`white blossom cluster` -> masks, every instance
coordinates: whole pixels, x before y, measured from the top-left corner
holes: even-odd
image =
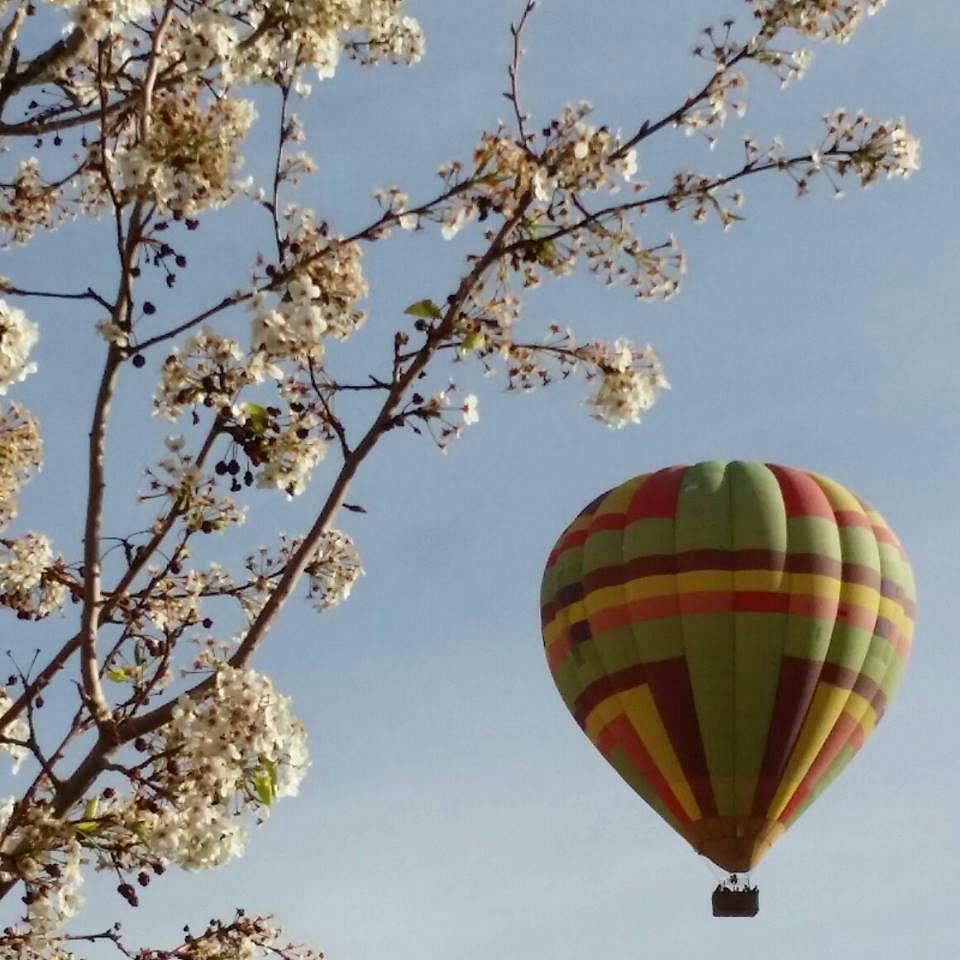
[[[0,409],[0,533],[4,530],[17,514],[17,496],[21,488],[41,466],[43,449],[38,421],[20,404],[12,403],[6,411]]]
[[[275,488],[284,491],[289,499],[299,495],[304,491],[313,471],[326,454],[326,445],[322,439],[308,434],[308,427],[304,426],[311,418],[303,417],[293,421],[278,432],[264,437],[258,447],[262,454],[261,463],[256,474],[257,486],[261,488]]]
[[[632,180],[638,169],[636,151],[606,126],[595,127],[585,122],[590,105],[582,103],[565,107],[560,117],[541,128],[542,147],[538,152],[539,137],[530,134],[526,143],[504,128],[485,134],[473,154],[474,170],[468,176],[459,162],[442,166],[439,171],[447,186],[447,195],[428,216],[440,223],[443,236],[450,239],[474,219],[483,221],[492,215],[511,219],[522,206],[525,215],[511,235],[513,256],[501,262],[506,265],[498,274],[498,301],[505,303],[510,295],[506,266],[521,277],[524,289],[536,288],[543,275],[565,276],[581,261],[606,284],[626,283],[639,300],[667,299],[677,292],[685,266],[684,257],[674,238],[653,245],[643,242],[636,232],[634,220],[644,213],[642,199],[611,207],[604,215],[590,215],[584,204],[586,193],[602,191],[613,195]],[[644,184],[635,184],[633,190],[641,196]],[[417,214],[418,223],[429,217],[422,211]],[[486,337],[490,329],[477,332],[478,337]]]
[[[46,183],[40,173],[40,160],[32,155],[20,162],[6,189],[0,190],[0,246],[6,246],[9,241],[18,244],[26,244],[40,229],[50,229],[60,224],[61,217],[58,212],[59,191]]]
[[[425,44],[417,21],[401,13],[404,0],[232,0],[191,19],[181,41],[192,66],[202,68],[217,59],[222,60],[224,80],[231,84],[272,80],[279,67],[297,65],[298,69],[312,68],[322,80],[334,76],[342,47],[367,65],[385,59],[395,63],[416,63],[422,56]],[[305,95],[311,87],[298,78],[295,82],[298,92]],[[237,23],[250,23],[253,31],[238,33]]]
[[[876,123],[861,110],[852,116],[841,108],[825,117],[827,149],[846,153],[862,187],[866,188],[882,177],[889,179],[894,177],[907,178],[920,167],[920,145],[918,140],[906,127],[904,121]],[[836,164],[841,174],[846,173],[846,161],[840,160]],[[820,165],[823,155],[818,152],[813,155],[813,163]]]
[[[0,542],[0,604],[15,610],[24,619],[40,619],[61,608],[66,598],[68,588],[54,576],[57,565],[62,567],[62,557],[55,558],[49,541],[45,536],[30,532],[18,538]]]
[[[318,361],[322,358],[325,338],[346,339],[364,322],[365,312],[357,308],[356,303],[367,295],[368,287],[362,272],[362,254],[359,244],[338,239],[327,239],[309,212],[304,212],[298,227],[290,236],[287,247],[296,258],[297,265],[292,276],[278,291],[275,298],[260,292],[251,302],[254,315],[252,326],[252,343],[254,350],[262,350],[273,360]]]
[[[355,583],[364,572],[359,554],[350,537],[338,530],[329,530],[325,534],[315,555],[305,571],[309,579],[308,596],[320,612],[334,607],[348,599]]]
[[[241,163],[240,145],[256,115],[252,102],[225,97],[214,98],[202,106],[203,86],[192,83],[180,89],[157,91],[148,138],[143,141],[131,128],[112,156],[118,175],[118,185],[125,195],[156,204],[163,214],[192,215],[201,210],[224,206],[248,186],[235,178]]]
[[[226,960],[254,960],[260,956],[264,960],[325,960],[322,952],[289,943],[281,930],[269,916],[249,916],[239,909],[233,921],[211,920],[203,933],[191,932],[182,945],[170,951],[162,950],[142,950],[137,953],[137,960]]]
[[[887,0],[746,0],[752,9],[756,18],[762,22],[764,32],[771,33],[784,28],[791,28],[812,39],[829,40],[844,42],[849,40],[866,15],[872,15],[885,6]]]
[[[54,818],[48,806],[36,803],[18,811],[12,796],[0,802],[0,880],[21,879],[27,891],[23,899],[26,905],[25,929],[14,929],[21,947],[36,950],[41,956],[51,943],[48,939],[79,911],[83,901],[80,892],[82,884],[82,850],[71,825]]]
[[[16,741],[27,742],[30,733],[29,726],[23,715],[19,715],[0,729],[0,735]],[[0,752],[5,752],[13,758],[13,772],[16,773],[27,754],[27,748],[19,743],[4,742],[0,739]],[[14,702],[4,688],[0,686],[0,716],[4,715]]]
[[[38,338],[38,326],[30,320],[22,310],[0,299],[0,395],[4,395],[13,384],[23,380],[37,369],[36,364],[28,361],[29,355]]]
[[[18,863],[20,874],[26,881],[41,881],[32,895],[27,910],[27,927],[34,936],[48,935],[60,929],[64,923],[77,914],[83,904],[83,898],[80,892],[83,880],[81,871],[82,855],[81,845],[74,837],[62,843],[57,851],[56,870],[51,883],[49,869],[43,870],[43,861],[30,858],[21,858]]]
[[[245,353],[236,341],[205,329],[191,336],[182,349],[174,348],[163,364],[160,382],[154,397],[154,412],[175,421],[185,408],[212,407],[242,441],[254,471],[248,475],[248,485],[255,478],[260,488],[281,488],[289,497],[298,496],[327,449],[324,440],[312,433],[320,421],[307,410],[282,422],[259,405],[239,402],[240,393],[247,387],[268,380],[281,380],[283,372],[267,349],[267,343],[258,343],[250,353]],[[182,438],[172,438],[167,442],[173,456],[163,458],[157,471],[150,471],[151,491],[143,496],[148,499],[159,494],[180,500],[188,526],[208,533],[242,521],[244,513],[228,498],[217,497],[215,480],[204,475],[193,461],[181,453]],[[305,362],[322,350],[321,342],[308,343],[303,324],[314,309],[321,315],[331,307],[301,303],[302,308],[286,315],[298,318],[295,328],[303,339],[295,341],[303,353],[295,353],[292,325],[285,324],[279,311],[269,311],[269,315],[277,318],[269,341],[273,348]],[[333,335],[345,335],[346,327],[332,324],[324,329]],[[317,274],[325,273],[330,264],[318,266]],[[321,316],[311,330],[327,322]],[[298,288],[304,289],[309,281],[297,282]],[[258,311],[255,330],[264,313]],[[238,481],[231,488],[240,490]]]
[[[165,443],[170,453],[159,461],[155,468],[147,470],[146,475],[150,483],[150,491],[141,495],[141,500],[153,499],[162,496],[177,504],[183,523],[187,530],[211,533],[244,523],[246,515],[244,510],[228,497],[218,496],[216,480],[204,472],[191,455],[184,451],[184,438],[179,436],[166,437]]]
[[[622,340],[618,340],[612,345],[598,343],[579,351],[581,357],[599,370],[600,384],[597,391],[585,401],[592,410],[592,415],[609,426],[618,429],[632,422],[639,422],[642,415],[653,405],[661,391],[670,387],[663,373],[661,364],[652,347],[648,345],[641,349]]]
[[[738,116],[744,116],[746,111],[746,101],[730,99],[745,89],[747,83],[745,75],[739,72],[729,70],[721,63],[717,67],[709,87],[709,92],[704,103],[690,108],[684,111],[678,121],[678,125],[689,135],[714,127],[723,127],[731,108]],[[785,75],[791,78],[800,72],[800,67],[791,57],[787,57],[789,64],[785,69]]]
[[[606,190],[614,193],[637,172],[636,150],[624,148],[618,135],[605,127],[596,128],[584,121],[590,109],[587,103],[565,106],[560,117],[544,128],[545,142],[539,155],[504,128],[484,134],[474,153],[474,190],[456,192],[440,210],[441,233],[445,239],[452,239],[468,223],[492,210],[505,218],[511,217],[528,191],[533,194],[536,221],[544,218],[549,209],[554,217],[562,217],[562,203],[569,195]],[[452,185],[461,172],[461,164],[453,163],[439,167],[439,175]],[[404,227],[417,225],[412,219],[406,224],[402,218],[411,218],[414,214],[403,214],[400,221]],[[567,266],[558,264],[558,272],[565,272]]]
[[[154,413],[173,421],[177,420],[184,410],[202,405],[219,411],[232,408],[242,388],[271,379],[280,379],[283,375],[281,369],[270,362],[261,350],[247,355],[235,340],[219,335],[207,327],[192,335],[181,347],[174,347],[163,364],[160,382],[154,396]],[[231,413],[242,418],[245,414],[240,407]]]
[[[201,606],[204,596],[225,592],[234,586],[232,580],[223,568],[212,563],[208,569],[191,569],[178,575],[166,574],[152,566],[148,569],[154,579],[154,583],[148,594],[142,598],[138,610],[157,630],[175,632],[201,622]]]
[[[167,803],[158,809],[138,809],[138,831],[144,835],[153,854],[192,870],[217,867],[242,852],[248,837],[242,813],[252,809],[265,816],[275,799],[296,794],[308,766],[305,730],[292,714],[290,699],[277,693],[270,679],[250,669],[237,669],[223,663],[217,666],[212,690],[200,700],[181,699],[169,724],[161,730],[166,761],[164,795]]]
[[[558,122],[557,135],[545,151],[533,179],[534,192],[537,199],[549,203],[558,188],[573,192],[591,192],[606,188],[615,193],[619,185],[615,176],[628,183],[638,170],[636,151],[632,148],[624,150],[619,137],[606,127],[596,128],[582,120],[589,110],[588,104],[582,104],[575,106],[567,106]]]

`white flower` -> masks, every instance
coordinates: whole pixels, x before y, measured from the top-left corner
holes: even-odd
[[[549,174],[545,168],[541,166],[536,169],[533,179],[533,188],[536,199],[542,202],[550,202],[558,186],[559,179],[555,172],[553,175]]]
[[[308,597],[313,600],[318,610],[323,611],[338,605],[349,597],[354,584],[364,572],[359,554],[348,536],[337,530],[329,530],[325,535],[312,561],[306,569],[309,579]]]
[[[441,233],[444,239],[451,240],[466,224],[471,218],[473,214],[473,210],[471,206],[461,204],[455,208],[452,218],[445,220],[441,229]]]
[[[324,341],[329,338],[346,339],[362,324],[365,314],[355,306],[367,294],[367,285],[362,272],[362,254],[359,244],[325,239],[308,215],[294,238],[304,252],[304,267],[287,283],[274,304],[269,306],[265,298],[259,298],[252,303],[255,313],[252,326],[252,348],[276,360],[320,361],[324,352]]]
[[[478,422],[479,418],[477,410],[478,402],[477,397],[473,394],[469,394],[464,398],[464,402],[462,408],[463,421],[465,425],[470,425]]]
[[[590,358],[599,368],[601,376],[600,385],[596,393],[587,399],[587,405],[592,408],[594,416],[616,430],[632,422],[639,422],[642,414],[654,404],[660,392],[670,386],[663,373],[660,362],[650,345],[639,351],[624,341],[619,340],[611,346],[595,345],[599,355]]]
[[[42,443],[38,423],[24,407],[14,403],[5,412],[0,410],[0,532],[4,529],[17,514],[16,497],[20,489],[40,467],[42,462]]]
[[[301,429],[299,423],[292,423],[279,434],[264,439],[262,455],[266,460],[257,474],[257,486],[261,488],[275,488],[283,490],[289,499],[303,492],[313,470],[326,454],[326,446],[323,440],[312,435],[302,439],[298,434]]]
[[[4,395],[12,384],[23,380],[37,369],[36,364],[28,362],[28,356],[38,337],[38,328],[26,315],[23,311],[0,299],[0,395]]]
[[[635,149],[631,149],[617,161],[617,167],[618,171],[625,181],[629,181],[638,169],[637,154]]]
[[[4,736],[15,740],[26,741],[29,737],[29,727],[23,716],[18,716],[0,730]],[[0,752],[7,752],[13,759],[13,773],[17,772],[22,762],[28,753],[27,748],[14,743],[0,743]],[[4,714],[12,705],[13,701],[4,688],[0,686],[0,715]]]
[[[217,867],[243,852],[248,832],[240,814],[244,808],[256,809],[261,817],[266,814],[275,799],[296,794],[308,766],[305,730],[292,714],[290,698],[278,694],[269,678],[255,671],[218,664],[212,691],[200,701],[183,698],[175,709],[173,719],[163,730],[166,751],[177,760],[173,773],[168,766],[165,793],[172,803],[158,811],[138,812],[140,828],[154,854],[191,870]]]
[[[29,532],[0,548],[0,604],[7,606],[28,617],[36,619],[44,617],[62,606],[67,594],[67,588],[51,576],[50,572],[56,563],[62,563],[62,558],[54,559],[49,540],[44,536]]]

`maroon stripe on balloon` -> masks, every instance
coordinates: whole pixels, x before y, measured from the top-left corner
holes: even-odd
[[[715,816],[717,811],[686,661],[684,657],[645,663],[647,681],[665,730],[699,807],[703,817]]]
[[[584,729],[590,713],[607,698],[648,684],[666,733],[703,816],[716,815],[716,808],[686,663],[683,657],[638,664],[594,680],[576,699],[571,709],[578,724]]]
[[[894,599],[905,607],[902,588],[890,579],[882,579],[876,570],[861,564],[841,563],[835,559],[814,554],[789,553],[751,549],[739,550],[695,550],[672,554],[660,554],[637,557],[625,563],[590,570],[581,581],[563,586],[545,608],[545,622],[549,622],[556,611],[583,600],[585,596],[596,590],[620,586],[645,577],[711,570],[722,571],[769,570],[825,576],[879,590],[882,596]]]
[[[879,714],[886,710],[886,696],[876,682],[866,675],[857,671],[829,662],[824,662],[820,676],[821,680],[834,686],[854,692],[869,702]]]
[[[642,685],[647,682],[646,665],[639,663],[620,671],[600,677],[581,692],[573,704],[572,712],[578,724],[584,729],[589,714],[602,702],[611,696],[626,692]]]
[[[770,722],[765,754],[760,769],[752,806],[753,816],[764,817],[775,795],[806,716],[816,688],[823,664],[815,660],[785,656],[781,660],[779,681]]]
[[[591,639],[592,634],[588,620],[582,620],[569,624],[566,632],[572,644],[579,644]]]
[[[653,790],[681,826],[690,823],[690,817],[674,793],[666,779],[656,765],[633,726],[625,715],[621,714],[612,720],[598,735],[597,745],[605,757],[611,759],[614,751],[618,748]]]

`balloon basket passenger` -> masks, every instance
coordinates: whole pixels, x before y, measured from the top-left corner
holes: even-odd
[[[735,873],[727,879],[718,884],[712,895],[712,911],[714,917],[754,917],[759,911],[759,892],[758,887],[738,878]]]

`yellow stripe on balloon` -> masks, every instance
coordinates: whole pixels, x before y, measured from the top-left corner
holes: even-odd
[[[601,733],[609,724],[624,712],[618,694],[612,694],[599,702],[589,713],[583,726],[585,733],[592,742],[596,744]]]
[[[649,686],[643,685],[620,696],[629,718],[657,768],[664,777],[686,813],[693,819],[701,818],[702,813],[694,797],[658,711]]]
[[[625,589],[628,600],[633,601],[662,596],[671,595],[675,592],[676,584],[676,577],[672,574],[665,575],[654,575],[637,577],[626,582]]]
[[[766,815],[768,820],[776,820],[780,815],[799,786],[824,744],[847,702],[850,691],[833,685],[820,682],[817,687],[796,743],[791,753],[789,762]]]
[[[699,819],[702,815],[665,729],[648,685],[642,684],[630,690],[609,696],[599,703],[587,717],[583,730],[594,744],[601,732],[611,721],[625,714],[641,742],[686,813],[693,820]]]
[[[583,603],[587,616],[594,616],[608,609],[622,606],[624,601],[624,590],[622,586],[617,585],[593,590],[586,594]]]
[[[543,626],[543,635],[546,649],[550,649],[556,642],[566,635],[568,628],[568,620],[563,616],[559,614]]]
[[[840,601],[871,610],[877,609],[883,601],[879,592],[876,588],[844,580],[840,594]]]

